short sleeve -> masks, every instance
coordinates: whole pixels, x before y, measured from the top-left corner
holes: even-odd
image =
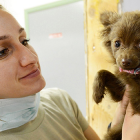
[[[69,98],[75,114],[75,116],[77,119],[77,120],[83,131],[83,132],[87,129],[89,125],[82,113],[77,104],[70,96]]]
[[[84,133],[85,129],[86,130],[89,125],[88,123],[82,114],[77,104],[70,96],[66,91],[58,88],[51,88],[41,92],[41,95],[44,95],[42,96],[48,99],[52,101],[50,102],[54,102],[61,111],[64,112],[65,116],[66,114],[68,118],[72,118],[71,119],[75,125],[79,125]]]

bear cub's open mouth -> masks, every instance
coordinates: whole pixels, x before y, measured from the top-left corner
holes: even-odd
[[[126,72],[132,74],[140,74],[140,67],[138,67],[135,69],[131,70],[127,70],[123,69],[120,67],[119,70],[121,72]]]

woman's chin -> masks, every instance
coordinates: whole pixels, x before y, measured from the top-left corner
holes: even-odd
[[[24,89],[25,92],[22,91],[22,94],[25,98],[25,96],[29,96],[35,94],[39,92],[45,87],[46,83],[43,77],[39,80],[39,81],[26,87],[25,91]]]

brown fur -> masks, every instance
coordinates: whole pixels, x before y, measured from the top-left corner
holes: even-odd
[[[93,98],[97,104],[98,103],[101,102],[106,89],[111,96],[111,98],[116,102],[121,101],[124,93],[126,84],[129,84],[130,88],[129,95],[130,97],[130,101],[134,110],[134,113],[140,113],[140,74],[132,74],[124,72],[119,72],[119,68],[121,68],[125,70],[132,70],[140,67],[140,14],[139,10],[134,12],[127,12],[120,15],[116,13],[112,12],[105,12],[101,14],[100,19],[100,20],[104,27],[102,31],[101,32],[101,37],[103,41],[104,45],[111,55],[114,62],[117,66],[115,74],[112,73],[106,70],[100,70],[97,74],[94,80],[93,89]],[[122,123],[120,123],[117,128],[113,128],[108,132],[104,138],[104,140],[121,140]],[[118,46],[119,43],[119,48]]]

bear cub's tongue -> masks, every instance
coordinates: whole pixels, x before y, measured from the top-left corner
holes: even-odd
[[[138,68],[137,68],[134,70],[135,69],[131,70],[125,70],[121,68],[119,68],[119,71],[122,72],[126,72],[132,74],[140,74],[140,67]]]

